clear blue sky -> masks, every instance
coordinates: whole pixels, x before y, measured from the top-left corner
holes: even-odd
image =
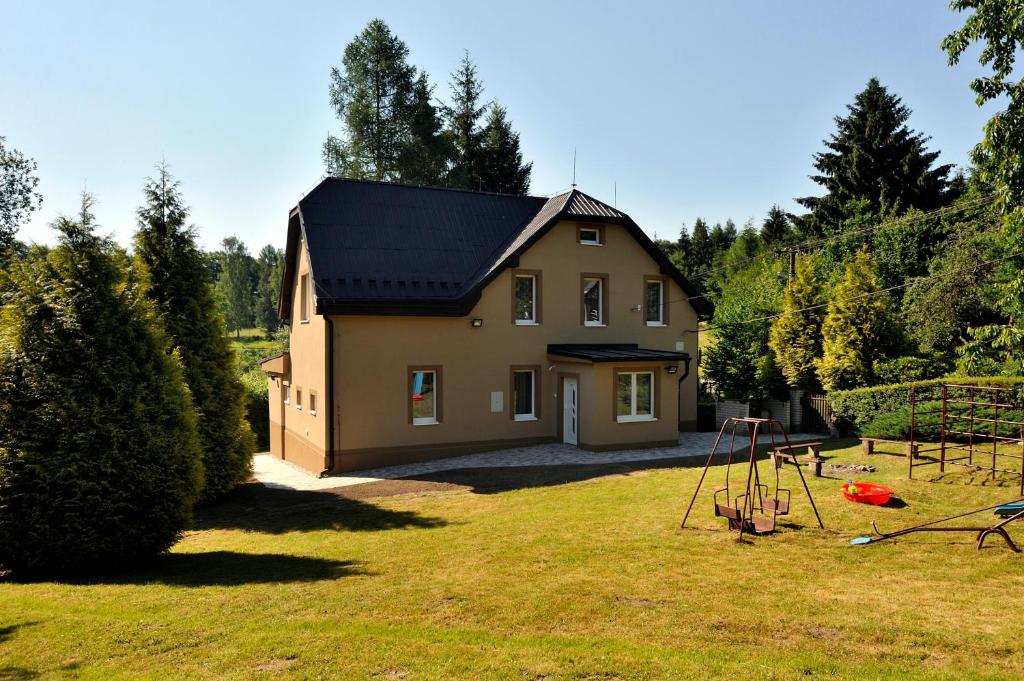
[[[977,109],[967,83],[980,70],[973,50],[959,67],[949,68],[937,44],[962,21],[940,0],[836,2],[514,2],[492,7],[480,2],[47,2],[6,2],[0,16],[0,136],[38,161],[44,207],[20,234],[27,241],[52,241],[47,224],[59,213],[75,213],[82,187],[97,194],[100,223],[122,243],[130,242],[143,180],[162,156],[181,180],[204,244],[210,248],[226,235],[237,234],[256,252],[265,242],[283,246],[287,211],[321,176],[320,144],[328,131],[341,129],[327,102],[328,70],[339,63],[344,45],[374,17],[382,17],[410,48],[410,62],[427,69],[440,95],[447,95],[448,75],[468,48],[491,97],[506,105],[521,136],[525,156],[534,162],[532,193],[545,196],[566,189],[571,181],[573,147],[577,147],[579,188],[610,203],[617,182],[618,204],[652,235],[675,236],[681,222],[760,219],[774,201],[794,210],[793,197],[817,192],[808,177],[812,155],[833,128],[832,119],[875,74],[914,110],[911,126],[930,135],[944,162],[963,164],[991,111]]]

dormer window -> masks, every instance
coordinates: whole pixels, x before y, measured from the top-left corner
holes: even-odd
[[[599,227],[588,227],[580,226],[578,229],[578,240],[579,244],[584,245],[599,246],[603,244],[602,233],[603,230]]]

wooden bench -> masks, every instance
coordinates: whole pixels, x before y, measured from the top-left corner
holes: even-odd
[[[809,456],[808,467],[815,477],[821,477],[821,467],[822,461],[819,455],[823,442],[817,441],[811,441],[809,442],[794,442],[788,445],[777,445],[771,448],[771,454],[775,460],[776,466],[780,466],[782,462],[787,461],[800,465],[794,450],[805,447]]]
[[[918,458],[918,452],[919,444],[914,442],[908,442],[877,438],[871,438],[861,437],[860,439],[865,455],[873,455],[875,451],[874,447],[876,443],[898,445],[906,447],[906,454],[914,459]]]

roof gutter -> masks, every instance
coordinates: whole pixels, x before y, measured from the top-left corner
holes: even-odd
[[[327,428],[327,463],[325,469],[320,472],[318,477],[322,478],[332,473],[335,466],[335,411],[334,407],[335,395],[334,382],[335,378],[334,363],[334,322],[329,316],[324,315],[325,325],[328,336],[327,343],[328,347],[327,406],[328,421]]]

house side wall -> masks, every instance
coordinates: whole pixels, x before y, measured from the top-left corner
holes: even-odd
[[[685,341],[685,350],[696,356],[696,338],[697,318],[680,287],[666,279],[666,295],[670,308],[666,327],[648,327],[638,306],[643,306],[645,277],[660,276],[656,263],[622,226],[606,225],[604,246],[579,245],[576,221],[565,221],[557,225],[522,256],[517,269],[541,272],[541,325],[517,327],[511,318],[513,271],[505,271],[486,287],[478,304],[466,318],[334,316],[336,393],[338,421],[339,468],[352,469],[356,460],[366,462],[375,453],[384,458],[406,447],[449,453],[498,445],[550,441],[558,437],[558,373],[574,368],[548,359],[548,343],[634,343],[649,349],[677,350],[676,341]],[[683,396],[681,420],[692,427],[696,420],[696,357],[690,375],[677,391],[679,374],[670,376],[658,362],[661,413],[657,422],[620,424],[613,419],[611,385],[613,365],[597,365],[581,377],[580,393],[586,411],[580,430],[580,444],[604,447],[636,442],[663,442],[675,440],[680,419],[679,398]],[[442,366],[443,419],[438,425],[414,426],[408,422],[408,368],[414,366]],[[514,365],[540,366],[540,413],[537,421],[516,421],[511,418],[510,368]],[[607,327],[586,327],[581,324],[581,273],[608,275]],[[492,411],[492,393],[501,393],[501,411]],[[295,344],[291,354],[297,366],[302,360]],[[473,317],[484,320],[481,328],[471,327]],[[607,379],[607,390],[596,385]]]
[[[300,285],[303,276],[311,272],[304,240],[298,248],[295,279],[292,283],[292,300],[290,326],[290,373],[284,380],[289,386],[290,404],[284,404],[281,386],[277,387],[276,404],[271,401],[271,441],[273,446],[275,436],[273,419],[275,412],[280,413],[280,439],[283,443],[283,459],[317,473],[326,466],[328,404],[326,388],[326,362],[327,352],[325,319],[315,313],[315,287],[310,277],[310,313],[308,321],[302,321]],[[310,409],[310,395],[316,393],[317,413],[313,414]],[[302,409],[298,408],[296,392],[302,390]],[[274,400],[275,389],[273,377],[271,377],[271,400]]]

